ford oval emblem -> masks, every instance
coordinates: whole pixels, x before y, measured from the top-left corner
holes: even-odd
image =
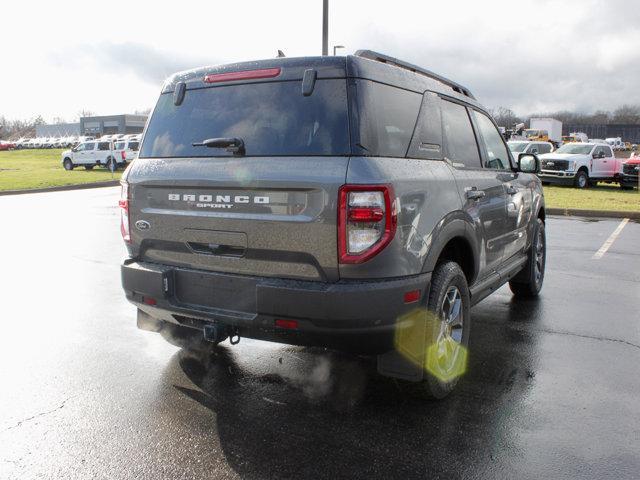
[[[150,228],[150,223],[144,220],[139,220],[135,222],[135,224],[136,228],[140,230],[146,230]]]

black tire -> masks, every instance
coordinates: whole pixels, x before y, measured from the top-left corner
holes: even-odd
[[[621,184],[620,186],[622,190],[633,190],[634,187],[630,185],[623,185]]]
[[[84,166],[85,170],[92,170],[94,167],[94,165],[86,165]]]
[[[65,170],[69,171],[73,170],[75,166],[70,158],[65,158],[63,162],[63,166]]]
[[[108,157],[107,161],[105,164],[105,168],[110,171],[111,171],[112,167],[112,164],[115,163],[114,169],[113,167],[113,169],[114,171],[118,169],[118,165],[114,161],[112,157]]]
[[[546,240],[545,225],[542,219],[538,218],[534,227],[531,246],[528,253],[528,259],[526,265],[520,273],[509,282],[510,288],[516,298],[532,298],[538,296],[541,290],[543,285],[546,261]]]
[[[455,387],[466,366],[467,352],[470,330],[470,297],[467,280],[460,266],[456,262],[448,261],[436,266],[433,273],[427,306],[428,313],[427,317],[424,379],[420,384],[422,395],[428,398],[442,399],[448,395]],[[453,345],[453,353],[449,353],[447,348],[442,349],[447,351],[442,358],[442,364],[439,359],[434,365],[434,353],[440,352],[439,343],[442,338],[447,338],[448,345]],[[456,321],[447,322],[448,313],[456,310],[455,304],[459,298],[460,303],[457,308],[459,325],[455,325]],[[454,304],[450,301],[454,292]]]
[[[574,180],[574,186],[577,188],[584,189],[589,187],[589,177],[587,172],[583,170],[581,170],[577,172],[577,173]]]

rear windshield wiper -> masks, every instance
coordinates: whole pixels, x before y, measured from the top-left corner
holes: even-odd
[[[245,155],[245,148],[244,141],[240,138],[230,137],[228,138],[213,138],[207,139],[202,142],[196,143],[192,143],[193,147],[204,146],[210,148],[226,148],[228,152],[230,152],[236,155]]]

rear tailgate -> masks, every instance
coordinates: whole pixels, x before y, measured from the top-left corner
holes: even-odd
[[[334,281],[338,280],[337,237],[337,211],[338,189],[345,181],[350,149],[347,86],[343,59],[281,59],[209,68],[177,74],[165,86],[146,128],[138,157],[132,164],[126,180],[130,183],[130,217],[132,248],[141,260],[221,272],[299,279]],[[207,139],[232,140],[243,146],[235,150],[221,147],[219,142],[205,143]],[[309,80],[303,90],[304,76]]]
[[[141,260],[205,270],[264,276],[330,281],[338,280],[337,239],[337,208],[338,190],[345,180],[348,157],[219,157],[202,158],[140,159],[133,163],[127,178],[129,185],[131,238],[134,251]]]

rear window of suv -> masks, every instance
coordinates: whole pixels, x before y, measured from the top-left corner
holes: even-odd
[[[301,81],[270,82],[222,86],[188,90],[181,105],[175,107],[172,93],[161,94],[148,126],[139,157],[197,157],[228,156],[233,155],[222,148],[195,147],[191,144],[213,138],[236,137],[244,141],[247,156],[328,155],[350,155],[346,79],[317,80],[313,93],[309,96],[302,96]]]

